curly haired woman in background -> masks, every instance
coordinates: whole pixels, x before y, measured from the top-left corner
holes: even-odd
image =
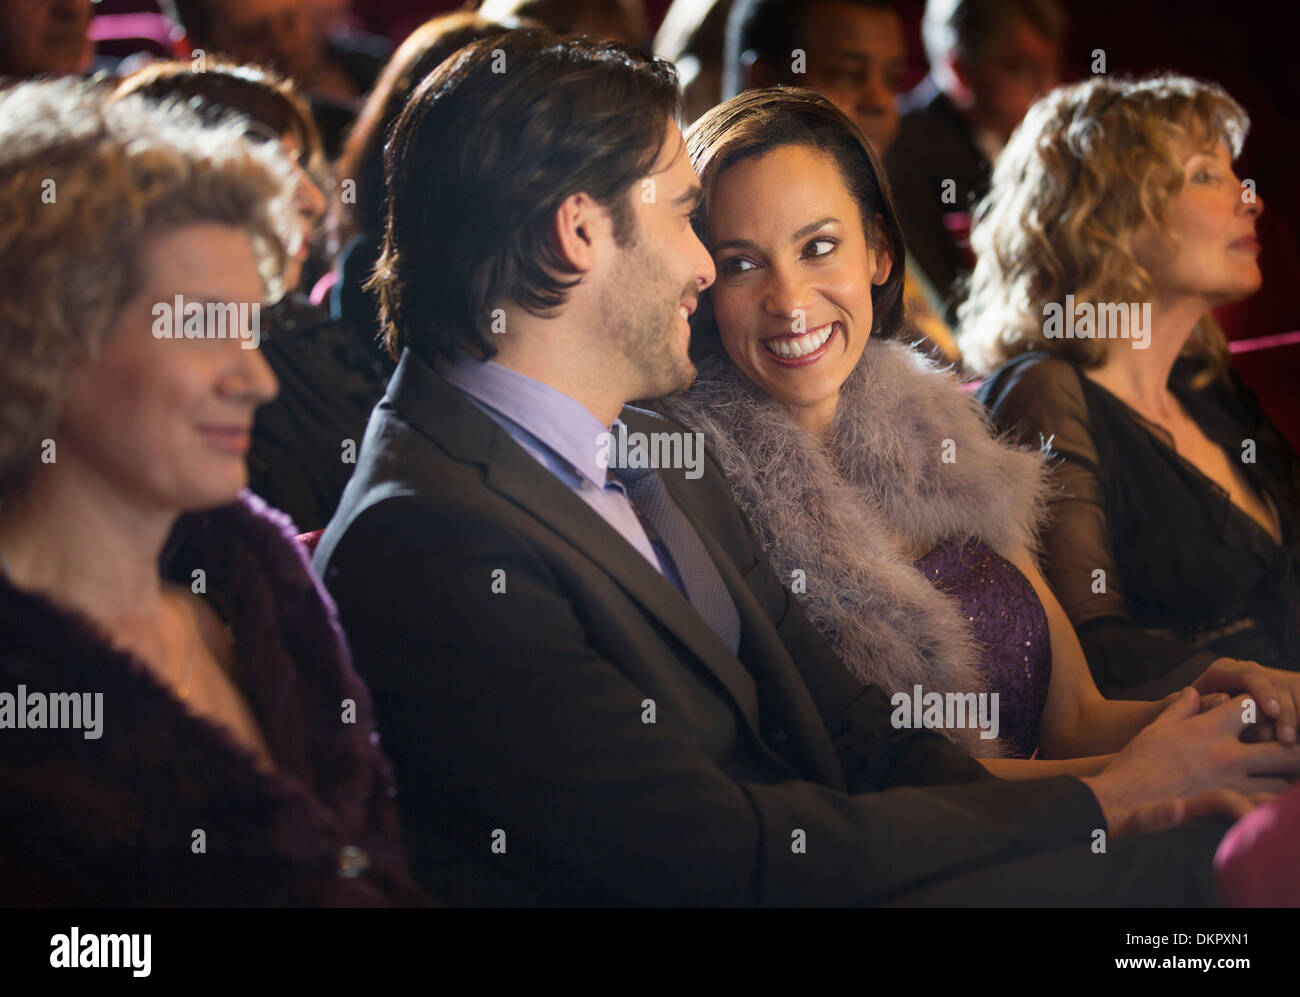
[[[253,410],[276,394],[276,379],[255,346],[258,306],[279,283],[291,221],[291,167],[275,143],[252,146],[237,125],[205,125],[187,110],[156,108],[136,96],[111,103],[81,82],[25,83],[0,95],[0,283],[5,287],[0,328],[0,711],[7,751],[0,772],[0,903],[94,905],[386,904],[420,899],[408,880],[393,805],[391,772],[376,743],[368,695],[352,666],[332,607],[287,531],[288,519],[244,492]],[[211,307],[233,306],[219,336]]]

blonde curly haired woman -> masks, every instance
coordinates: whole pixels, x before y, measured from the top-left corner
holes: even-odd
[[[1078,633],[1100,690],[1117,698],[1156,698],[1211,675],[1224,677],[1255,663],[1292,671],[1300,666],[1300,461],[1227,364],[1226,342],[1209,313],[1213,307],[1251,295],[1261,284],[1255,226],[1263,205],[1253,185],[1235,176],[1233,165],[1250,123],[1241,107],[1219,87],[1177,75],[1135,81],[1097,78],[1050,93],[1033,107],[998,160],[991,191],[978,210],[971,242],[979,258],[960,315],[960,341],[969,366],[991,374],[981,393],[996,423],[1034,444],[1048,442],[1057,458],[1052,524],[1044,536],[1043,569]]]
[[[276,394],[276,380],[256,346],[258,307],[279,282],[291,220],[290,165],[276,146],[246,144],[237,125],[206,125],[186,109],[157,108],[134,96],[113,103],[80,81],[25,83],[0,94],[0,310],[0,721],[7,750],[0,771],[0,903],[24,905],[381,904],[419,899],[407,876],[393,807],[390,768],[377,746],[368,696],[353,670],[333,609],[289,535],[287,519],[243,490],[253,410]]]

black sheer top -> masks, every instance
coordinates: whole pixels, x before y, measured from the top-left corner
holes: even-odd
[[[997,426],[1026,444],[1050,446],[1053,456],[1054,493],[1051,518],[1043,535],[1043,571],[1075,627],[1099,689],[1110,698],[1157,699],[1190,683],[1217,657],[1238,658],[1289,670],[1300,670],[1300,460],[1234,373],[1198,390],[1189,383],[1205,361],[1181,358],[1171,375],[1170,388],[1207,437],[1238,462],[1249,483],[1278,511],[1282,543],[1231,501],[1228,493],[1175,451],[1171,438],[1071,363],[1043,352],[1030,352],[1008,362],[986,381],[979,394]]]

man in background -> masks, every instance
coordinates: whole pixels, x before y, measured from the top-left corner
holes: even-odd
[[[931,71],[906,98],[898,138],[883,157],[910,252],[944,302],[950,323],[961,293],[958,282],[971,269],[968,254],[969,214],[974,202],[987,191],[992,165],[1004,144],[1036,98],[1058,84],[1066,15],[1056,0],[928,0],[921,28]]]

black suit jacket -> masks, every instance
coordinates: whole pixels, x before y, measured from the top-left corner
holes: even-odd
[[[408,351],[371,419],[354,476],[314,558],[337,603],[358,668],[371,687],[386,751],[394,762],[413,872],[434,895],[453,903],[841,904],[878,902],[1008,860],[1086,842],[1105,821],[1090,790],[1073,778],[1014,783],[997,780],[935,733],[893,730],[884,693],[852,678],[781,585],[713,462],[692,482],[681,470],[664,472],[665,483],[712,555],[739,611],[743,640],[734,656],[676,589],[611,527],[464,396]],[[654,414],[627,408],[622,416],[632,432],[678,429]]]

